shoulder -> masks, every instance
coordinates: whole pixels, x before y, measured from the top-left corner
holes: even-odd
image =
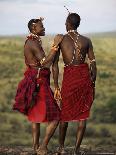
[[[89,42],[91,42],[91,39],[89,37],[82,35],[80,35],[82,38]]]
[[[38,49],[40,46],[40,45],[36,39],[29,39],[26,41],[25,48],[33,49],[37,47]]]
[[[29,39],[27,40],[25,45],[31,47],[35,45],[37,45],[37,41],[34,39]]]
[[[54,40],[58,40],[62,41],[64,37],[64,35],[62,34],[56,34],[54,38]]]
[[[83,40],[89,45],[87,46],[92,46],[92,42],[90,38],[86,36],[82,35],[80,35]]]
[[[68,34],[64,34],[63,37],[62,42],[66,42],[69,41],[70,37],[69,38]]]

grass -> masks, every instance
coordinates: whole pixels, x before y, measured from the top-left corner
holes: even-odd
[[[115,62],[116,54],[115,50],[116,48],[116,38],[114,34],[113,35],[108,33],[107,35],[94,35],[90,36],[93,43],[97,64],[98,73],[96,85],[96,98],[92,107],[91,113],[91,117],[88,124],[85,137],[82,144],[94,147],[115,147],[116,143],[116,124],[115,126],[116,120],[115,112],[116,108],[116,83],[115,79],[116,75],[116,60]],[[16,113],[12,111],[12,105],[16,90],[18,82],[22,79],[24,70],[25,70],[23,51],[24,42],[25,38],[23,37],[0,37],[0,96],[0,144],[5,145],[32,145],[31,125],[23,115]],[[70,146],[74,144],[77,125],[73,123],[70,123],[67,135],[66,144]],[[53,36],[46,36],[43,40],[43,45],[46,53],[48,53],[53,40]],[[52,140],[49,145],[51,148],[53,145],[57,146],[58,144],[58,128]],[[59,79],[60,85],[62,80],[63,66],[62,59],[60,56],[60,64],[59,62],[60,70],[60,74]],[[41,140],[44,135],[45,129],[45,125],[41,125],[41,134],[42,132]],[[51,85],[53,89],[53,81],[51,77]]]

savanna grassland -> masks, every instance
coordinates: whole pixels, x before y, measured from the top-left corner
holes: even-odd
[[[112,33],[96,34],[89,36],[92,40],[94,48],[96,58],[97,62],[97,68],[98,72],[96,86],[96,98],[93,104],[91,112],[91,117],[88,122],[86,133],[85,137],[83,141],[83,145],[87,145],[88,147],[92,147],[115,148],[116,144],[116,32]],[[0,37],[0,145],[28,145],[28,146],[32,145],[31,125],[23,115],[12,111],[12,105],[16,90],[18,82],[22,79],[25,68],[24,61],[23,52],[23,48],[25,37],[20,37]],[[74,145],[75,138],[74,133],[76,132],[76,128],[77,124],[70,122],[66,142],[67,145],[70,146]],[[52,45],[53,36],[46,36],[43,40],[43,46],[47,54],[50,49],[51,43]],[[58,145],[58,129],[54,136],[49,145],[51,147],[54,143],[54,146]],[[63,68],[62,58],[60,56],[60,64],[59,62],[60,69],[60,73],[59,80],[61,84]],[[42,125],[41,128],[42,138],[45,131],[45,125]],[[51,77],[51,84],[53,89],[52,75]]]

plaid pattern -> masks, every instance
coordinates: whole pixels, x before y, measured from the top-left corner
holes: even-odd
[[[24,77],[20,82],[18,86],[15,98],[15,101],[13,105],[13,110],[17,110],[22,113],[26,115],[27,115],[28,111],[30,108],[31,102],[33,98],[33,94],[36,89],[36,82],[37,70],[29,68],[28,67],[25,73],[24,72]]]
[[[61,121],[75,121],[84,120],[88,118],[89,116],[90,109],[93,101],[93,90],[92,81],[91,81],[89,69],[87,64],[81,64],[78,66],[74,66],[72,65],[64,68],[64,74],[63,78],[61,94],[62,96],[62,106],[61,117]]]
[[[28,119],[32,122],[47,122],[55,120],[59,120],[60,118],[60,111],[57,105],[55,99],[54,101],[53,93],[50,87],[50,70],[47,68],[43,68],[45,69],[41,69],[39,74],[39,78],[37,80],[37,84],[39,84],[39,91],[37,96],[37,100],[35,106],[33,106],[33,108],[29,110],[28,115]]]
[[[18,86],[15,98],[15,102],[13,105],[13,110],[17,110],[22,113],[26,115],[27,115],[28,119],[33,122],[46,122],[55,120],[59,120],[60,116],[60,111],[58,106],[57,105],[55,99],[54,101],[53,93],[50,87],[50,69],[46,68],[41,69],[39,73],[39,77],[37,79],[38,70],[30,68],[27,68],[26,72],[24,73],[24,77],[20,82]],[[36,96],[34,96],[34,93],[36,93]],[[32,106],[32,102],[33,100],[33,104]],[[38,88],[37,86],[38,84]]]

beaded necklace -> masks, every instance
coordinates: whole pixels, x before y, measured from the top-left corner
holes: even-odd
[[[31,33],[26,37],[29,39],[37,39],[39,42],[41,46],[42,44],[41,38],[37,35],[32,33]]]
[[[80,51],[80,49],[78,43],[79,35],[80,37],[79,32],[78,34],[76,30],[69,30],[68,32],[68,36],[73,40],[75,47],[73,54],[73,57],[70,63],[66,64],[65,63],[65,67],[71,65],[73,63],[76,53],[77,50],[77,53],[80,58],[80,60],[83,60],[83,57]],[[75,41],[73,37],[72,37],[70,33],[74,33],[75,36],[76,34],[76,39]]]

